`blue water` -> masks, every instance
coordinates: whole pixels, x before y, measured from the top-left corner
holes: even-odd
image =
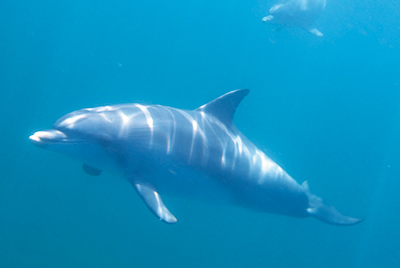
[[[325,36],[318,38],[298,28],[275,30],[273,26],[262,23],[261,19],[275,2],[270,0],[168,1],[42,1],[5,0],[0,5],[1,158],[0,179],[0,267],[400,267],[400,105],[400,5],[398,1],[329,0],[323,16],[315,23]],[[235,122],[239,129],[298,181],[308,180],[311,190],[328,201],[346,215],[367,218],[363,223],[352,227],[331,226],[311,218],[301,219],[258,213],[234,207],[222,207],[164,196],[164,201],[179,220],[175,225],[162,224],[152,215],[127,182],[107,174],[93,178],[82,172],[80,164],[61,155],[38,149],[27,138],[35,131],[50,128],[58,117],[77,109],[102,105],[133,102],[161,104],[182,108],[193,109],[227,92],[239,88],[250,88],[250,93],[237,110]]]

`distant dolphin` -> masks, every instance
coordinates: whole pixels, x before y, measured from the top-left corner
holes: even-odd
[[[290,176],[244,136],[233,124],[233,118],[236,108],[249,91],[245,90],[236,90],[226,94],[194,110],[184,110],[158,105],[129,104],[83,109],[68,114],[58,120],[51,130],[39,131],[30,136],[30,140],[39,147],[60,152],[82,161],[84,170],[91,175],[99,175],[103,170],[119,174],[128,180],[153,213],[160,219],[168,223],[176,223],[176,219],[163,203],[160,195],[167,194],[189,198],[211,201],[216,203],[236,205],[262,212],[280,214],[301,218],[311,216],[328,223],[338,225],[354,225],[362,220],[344,216],[331,206],[324,205],[321,199],[310,192],[306,181],[301,186]]]
[[[288,26],[297,26],[302,28],[314,35],[322,37],[323,35],[320,31],[313,27],[315,21],[322,13],[326,5],[326,0],[285,0],[280,3],[273,6],[271,8],[269,11],[270,15],[266,16],[262,19],[265,22],[272,22],[278,24],[280,28]]]

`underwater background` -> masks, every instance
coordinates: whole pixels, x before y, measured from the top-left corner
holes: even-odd
[[[299,28],[290,28],[279,31],[261,21],[275,1],[268,0],[168,1],[95,1],[3,0],[0,4],[1,167],[0,172],[0,267],[347,267],[400,267],[400,1],[329,0],[322,16],[314,25],[325,34],[320,39]],[[240,130],[299,182],[308,180],[311,191],[332,204],[345,215],[366,218],[363,223],[350,227],[331,226],[312,218],[300,219],[249,211],[241,208],[220,206],[165,196],[164,201],[179,220],[175,225],[164,224],[157,220],[126,181],[108,174],[93,178],[82,171],[81,164],[64,156],[37,148],[27,138],[35,131],[50,128],[58,118],[73,110],[104,105],[135,102],[193,109],[229,91],[246,87],[251,91],[238,108],[234,122]]]

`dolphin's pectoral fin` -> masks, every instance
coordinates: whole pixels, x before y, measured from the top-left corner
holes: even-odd
[[[136,183],[132,183],[138,193],[143,200],[151,211],[161,220],[167,223],[173,223],[177,222],[177,220],[174,216],[167,208],[164,204],[160,196],[157,191],[156,191],[152,185]]]
[[[316,28],[312,28],[307,30],[312,34],[316,36],[321,37],[323,36],[323,33],[322,33],[318,30]]]
[[[87,173],[88,175],[95,176],[99,176],[101,174],[102,170],[97,169],[86,164],[82,164],[84,165],[82,167],[86,174]]]
[[[327,206],[323,205],[321,206],[307,209],[307,212],[312,216],[324,222],[335,225],[345,226],[354,225],[363,221],[363,219],[359,219],[346,216],[343,215],[339,212],[332,206]]]

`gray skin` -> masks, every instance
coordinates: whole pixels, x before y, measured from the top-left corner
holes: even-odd
[[[121,176],[130,182],[153,213],[160,219],[168,223],[175,223],[176,219],[163,203],[161,196],[165,194],[208,201],[220,204],[235,205],[262,212],[279,214],[302,218],[312,216],[330,224],[341,225],[352,225],[360,222],[360,219],[343,216],[331,206],[324,205],[321,199],[311,193],[306,182],[300,185],[280,167],[269,158],[242,134],[232,123],[234,112],[241,101],[248,94],[249,90],[237,90],[228,93],[194,110],[183,110],[165,106],[132,104],[109,106],[79,110],[66,115],[58,120],[50,130],[36,132],[29,139],[40,147],[62,153],[82,161],[86,172],[91,175],[98,175],[104,170]]]
[[[265,22],[278,24],[279,28],[295,26],[300,27],[307,31],[316,36],[322,37],[324,35],[313,26],[314,22],[320,17],[326,5],[326,0],[287,0],[282,2],[271,7],[269,11],[270,14],[262,19]]]

